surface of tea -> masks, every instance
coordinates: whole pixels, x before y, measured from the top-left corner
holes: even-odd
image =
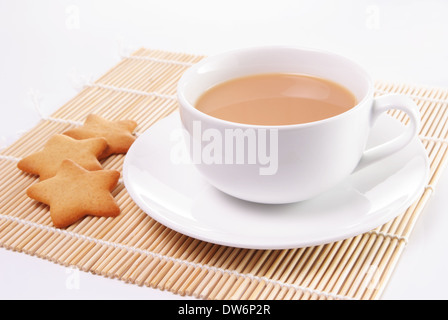
[[[233,79],[219,84],[206,91],[197,101],[195,106],[198,110],[217,118],[233,122],[257,125],[286,125],[312,122],[332,117],[345,112],[357,104],[355,96],[346,88],[334,82],[317,77],[300,74],[278,73],[252,75]]]

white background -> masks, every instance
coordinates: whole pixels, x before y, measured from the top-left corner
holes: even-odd
[[[39,118],[29,93],[34,92],[43,114],[48,115],[78,93],[75,88],[82,76],[98,77],[119,61],[119,52],[128,51],[142,47],[208,55],[229,49],[255,45],[284,44],[319,48],[344,54],[364,65],[375,79],[390,80],[426,85],[448,87],[448,1],[440,0],[307,0],[297,1],[233,0],[219,1],[191,0],[187,1],[161,0],[82,0],[26,0],[0,0],[0,148],[10,144],[23,132],[32,127]],[[0,298],[5,299],[94,299],[98,298],[137,299],[177,299],[181,297],[156,290],[125,284],[119,281],[72,270],[35,257],[0,249]],[[416,226],[409,243],[383,295],[382,299],[448,299],[448,293],[444,289],[448,283],[448,241],[445,236],[448,225],[447,209],[448,177],[448,172],[442,178]]]

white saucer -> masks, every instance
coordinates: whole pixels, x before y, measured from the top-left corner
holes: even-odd
[[[425,150],[417,136],[406,148],[386,159],[356,172],[335,188],[313,199],[295,204],[271,205],[251,203],[228,196],[207,183],[199,174],[194,166],[188,163],[176,164],[171,160],[171,153],[180,141],[172,141],[172,133],[180,130],[181,124],[179,114],[175,112],[154,125],[137,139],[128,152],[123,167],[124,183],[131,197],[141,209],[153,218],[168,227],[186,235],[202,240],[222,245],[237,247],[259,249],[283,249],[319,245],[348,238],[371,230],[387,222],[403,212],[421,195],[427,182],[429,174],[429,162]],[[399,134],[405,127],[399,122],[386,114],[379,118],[370,135],[368,146],[373,146]]]

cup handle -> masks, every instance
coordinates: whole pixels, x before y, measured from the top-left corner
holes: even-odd
[[[412,140],[418,133],[420,126],[420,115],[418,109],[418,107],[412,99],[403,95],[392,94],[390,95],[385,95],[374,99],[371,117],[370,126],[372,127],[380,114],[392,109],[397,109],[403,111],[409,116],[410,120],[409,124],[401,135],[387,142],[369,149],[364,152],[358,165],[355,170],[355,172],[365,167],[398,151],[410,143]]]

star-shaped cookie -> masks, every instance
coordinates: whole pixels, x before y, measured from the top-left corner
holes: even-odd
[[[53,136],[48,140],[43,149],[28,156],[19,161],[17,165],[19,169],[28,173],[39,175],[41,181],[53,177],[56,173],[63,160],[68,159],[72,160],[87,170],[101,170],[102,166],[97,158],[107,149],[107,141],[103,138],[95,138],[83,140],[77,140],[65,135],[57,135]]]
[[[95,114],[89,114],[86,119],[83,126],[66,131],[64,134],[75,139],[84,139],[96,137],[104,137],[107,141],[108,147],[99,158],[103,159],[112,154],[121,153],[126,153],[135,140],[135,136],[132,134],[138,124],[135,121],[131,120],[109,121]]]
[[[27,194],[30,198],[49,205],[51,218],[55,227],[64,228],[74,223],[87,215],[113,217],[119,215],[120,209],[111,193],[117,184],[120,174],[117,170],[109,170],[89,171],[70,160],[64,160],[55,176],[44,181],[39,182],[33,185],[27,190]]]

